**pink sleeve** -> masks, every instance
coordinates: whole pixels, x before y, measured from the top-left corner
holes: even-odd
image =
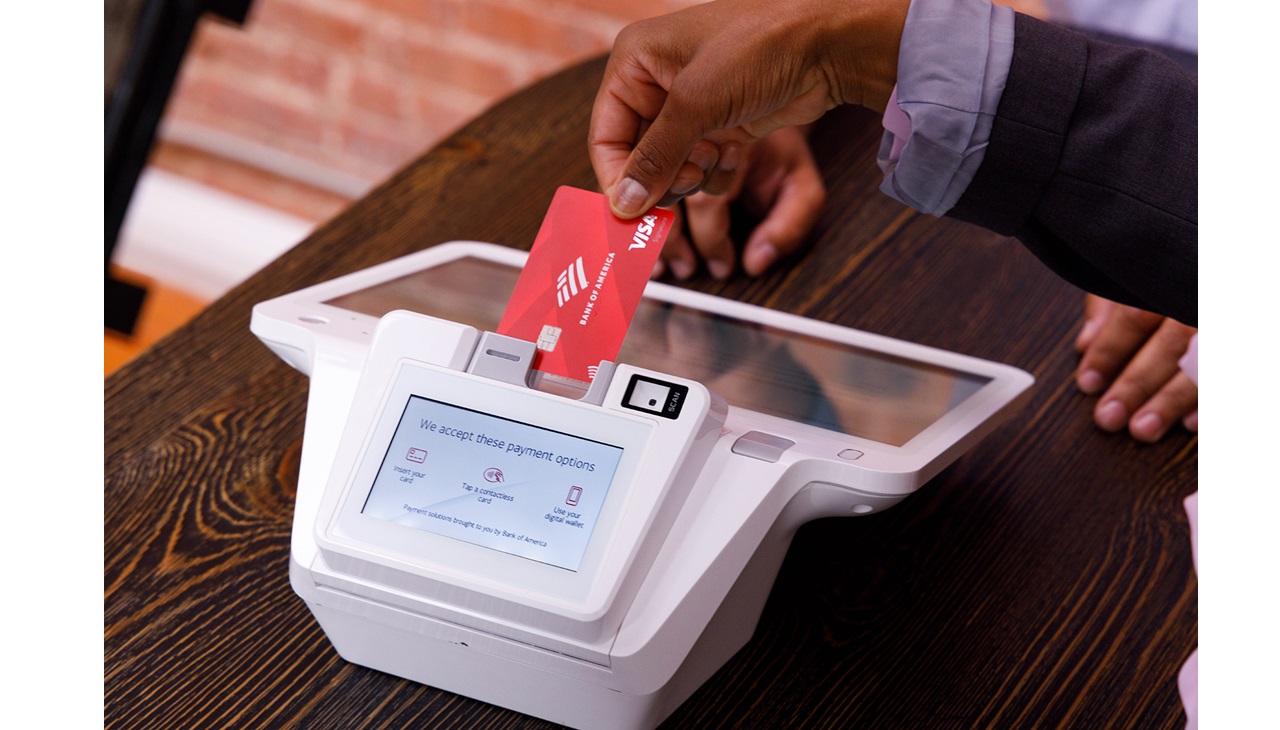
[[[1179,673],[1178,682],[1179,690],[1187,717],[1187,730],[1197,730],[1198,724],[1198,648],[1190,656]],[[1198,569],[1198,491],[1184,499],[1184,505],[1189,521],[1193,561],[1193,565]],[[1186,354],[1179,360],[1179,365],[1190,378],[1198,383],[1198,333],[1193,335]]]
[[[1178,688],[1187,718],[1186,730],[1197,730],[1198,726],[1198,648],[1191,653],[1178,674]],[[1198,562],[1197,553],[1198,491],[1185,498],[1184,505],[1190,521],[1193,565]]]
[[[1194,381],[1198,384],[1198,332],[1193,335],[1188,347],[1187,351],[1179,361],[1180,368]]]
[[[882,125],[892,138],[892,146],[888,157],[890,161],[896,162],[900,159],[902,150],[911,134],[911,123],[909,117],[902,111],[897,102],[897,88],[895,84],[885,110]]]

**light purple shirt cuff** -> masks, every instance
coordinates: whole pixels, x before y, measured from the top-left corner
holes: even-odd
[[[898,82],[885,113],[885,131],[877,161],[885,175],[881,190],[890,196],[925,213],[942,216],[959,200],[980,166],[1012,58],[1015,13],[1008,7],[995,5],[986,0],[912,0],[900,45]]]

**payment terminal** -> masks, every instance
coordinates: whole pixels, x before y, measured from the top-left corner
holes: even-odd
[[[311,378],[291,547],[290,580],[341,656],[352,662],[573,727],[653,728],[749,640],[795,530],[812,518],[874,514],[902,500],[972,446],[1025,398],[1033,378],[1016,368],[650,282],[615,362],[602,362],[589,383],[549,375],[532,368],[537,344],[494,333],[525,259],[525,252],[477,242],[451,242],[259,304],[250,328],[270,349]]]

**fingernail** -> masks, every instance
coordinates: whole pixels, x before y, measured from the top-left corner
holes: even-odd
[[[1079,374],[1077,378],[1077,383],[1080,390],[1086,394],[1094,394],[1100,392],[1106,385],[1105,380],[1101,373],[1093,369],[1089,369]]]
[[[614,191],[614,208],[620,214],[633,216],[643,212],[643,208],[648,196],[647,191],[639,182],[631,178],[625,178],[616,185]]]
[[[676,196],[683,196],[693,191],[702,181],[700,180],[692,180],[685,182],[677,181],[670,190],[670,194]]]
[[[688,161],[696,166],[704,173],[710,168],[715,158],[711,153],[701,148],[695,147],[689,154]]]
[[[1155,413],[1147,412],[1136,417],[1130,427],[1130,429],[1134,436],[1140,439],[1154,441],[1161,435],[1164,429],[1163,424],[1160,419]]]
[[[1099,426],[1105,430],[1114,432],[1124,428],[1129,417],[1124,406],[1119,400],[1109,400],[1099,406],[1096,411],[1095,420]]]
[[[669,267],[676,278],[682,280],[690,278],[694,272],[694,266],[689,262],[682,259],[674,259],[669,262]]]
[[[718,169],[725,172],[731,172],[735,170],[741,162],[743,154],[741,146],[730,144],[722,148],[719,160],[717,164]]]
[[[751,274],[756,275],[764,273],[767,269],[775,263],[779,256],[779,250],[770,241],[763,241],[747,249],[744,259],[744,266]]]
[[[1198,431],[1198,411],[1194,411],[1186,416],[1182,421],[1182,425],[1189,431],[1194,433]]]
[[[707,263],[708,270],[714,278],[722,280],[728,278],[733,270],[731,266],[728,262],[717,259],[715,260],[709,260]]]
[[[1086,321],[1082,327],[1077,339],[1077,343],[1084,343],[1090,341],[1095,335],[1100,326],[1098,319],[1094,318]]]

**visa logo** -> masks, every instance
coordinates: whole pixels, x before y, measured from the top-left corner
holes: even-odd
[[[655,215],[646,215],[642,219],[636,230],[632,238],[632,244],[628,246],[628,250],[645,249],[653,233],[658,217]]]

